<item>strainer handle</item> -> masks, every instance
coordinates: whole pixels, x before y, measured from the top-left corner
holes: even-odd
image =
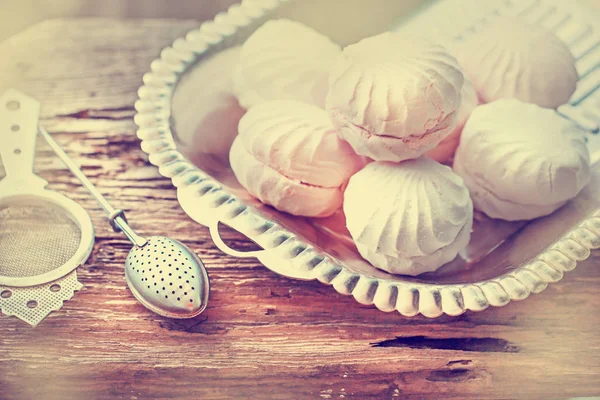
[[[138,235],[128,224],[123,211],[115,208],[110,205],[105,198],[96,188],[93,184],[74,162],[54,140],[50,134],[40,125],[37,129],[53,150],[88,191],[97,201],[109,216],[109,221],[114,230],[119,230],[124,233],[131,242],[138,247],[142,247],[147,243],[146,239]]]
[[[1,181],[3,191],[8,191],[6,186],[25,187],[30,189],[36,186],[42,188],[46,185],[45,181],[35,175],[33,171],[38,120],[40,112],[40,105],[38,101],[24,94],[13,89],[9,89],[3,93],[0,99],[0,153],[7,177]]]
[[[41,126],[39,126],[39,132],[49,144],[49,145],[75,176],[97,201],[109,216],[117,211],[110,205],[102,194],[98,191],[94,185],[74,162],[54,140],[50,134]]]

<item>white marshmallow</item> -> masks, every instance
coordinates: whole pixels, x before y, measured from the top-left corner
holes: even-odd
[[[473,220],[473,207],[468,191],[460,177],[453,173],[451,169],[425,157],[400,163],[378,162],[371,163],[351,178],[344,196],[344,209],[348,228],[362,256],[378,268],[392,273],[414,275],[435,270],[455,258],[459,251],[468,244]]]
[[[241,47],[237,46],[218,53],[200,63],[183,77],[175,92],[172,101],[174,130],[177,140],[184,145],[184,151],[189,158],[204,157],[208,154],[227,159],[230,147],[237,133],[238,123],[245,111],[239,104],[233,93],[233,74],[239,60]]]
[[[471,194],[475,207],[491,217],[507,220],[527,220],[550,214],[578,194],[590,179],[590,162],[584,134],[575,124],[561,117],[552,110],[514,99],[502,99],[476,108],[464,127],[460,144],[455,156],[454,169],[464,180]]]
[[[251,108],[239,122],[239,134],[235,141],[230,154],[230,163],[239,182],[254,196],[263,202],[283,211],[296,215],[311,216],[328,216],[341,207],[343,189],[350,176],[364,166],[365,159],[355,154],[349,145],[339,138],[326,112],[318,107],[294,101],[269,101]]]
[[[342,137],[350,143],[357,153],[381,161],[399,161],[418,157],[438,144],[454,128],[457,109],[460,104],[460,93],[463,83],[463,76],[455,59],[441,46],[406,38],[396,33],[387,32],[361,41],[344,49],[343,54],[330,73],[326,107]]]
[[[271,100],[297,100],[323,107],[327,89],[328,72],[341,52],[341,48],[327,37],[300,23],[285,19],[268,21],[256,30],[243,44],[239,65],[234,77],[234,90],[241,105],[246,108]]]
[[[293,215],[318,217],[331,215],[340,208],[343,198],[342,190],[338,187],[329,188],[307,185],[299,181],[288,178],[269,166],[259,162],[245,149],[242,141],[237,137],[231,148],[230,163],[238,181],[250,194],[265,204],[270,205],[279,210]]]
[[[483,102],[489,102],[502,98],[514,98],[548,108],[555,108],[567,102],[575,90],[578,77],[574,58],[566,45],[551,32],[535,25],[531,25],[517,18],[503,17],[468,39],[461,45],[457,46],[456,54],[466,76],[472,79]]]

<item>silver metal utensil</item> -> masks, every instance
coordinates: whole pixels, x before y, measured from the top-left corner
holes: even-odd
[[[126,281],[135,298],[148,309],[162,316],[181,319],[191,318],[201,313],[207,306],[209,294],[209,280],[207,272],[202,262],[195,253],[182,243],[176,240],[160,236],[153,236],[146,239],[138,235],[128,224],[123,211],[112,207],[83,173],[43,127],[38,127],[39,132],[71,171],[108,214],[113,229],[123,232],[134,245],[127,257],[125,264]]]

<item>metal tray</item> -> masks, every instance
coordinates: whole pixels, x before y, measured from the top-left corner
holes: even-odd
[[[551,215],[528,223],[491,220],[481,215],[476,216],[472,242],[456,259],[435,272],[413,277],[391,275],[374,268],[360,257],[345,227],[344,215],[340,212],[327,219],[298,218],[281,213],[254,200],[238,184],[229,167],[225,156],[202,150],[202,144],[211,142],[211,131],[180,123],[185,114],[188,122],[199,105],[194,102],[193,93],[200,93],[216,76],[208,77],[199,67],[226,49],[241,44],[247,36],[268,18],[284,16],[294,19],[294,6],[304,1],[270,0],[246,0],[178,39],[153,62],[140,90],[135,119],[142,148],[163,176],[172,178],[181,206],[192,219],[209,228],[213,241],[225,253],[239,257],[255,257],[268,268],[285,276],[306,280],[316,279],[332,286],[340,293],[353,296],[360,303],[374,306],[383,311],[397,311],[406,317],[421,313],[428,317],[461,314],[467,310],[477,311],[527,298],[530,293],[540,293],[550,283],[558,281],[580,261],[589,257],[591,249],[600,248],[600,163],[596,162],[592,182],[578,197]],[[590,148],[596,159],[599,153],[597,125],[600,120],[600,49],[597,30],[588,20],[590,13],[577,3],[555,0],[482,2],[474,0],[449,0],[441,2],[425,2],[407,17],[404,10],[391,26],[383,25],[378,30],[411,30],[437,26],[435,40],[446,41],[461,40],[498,15],[519,15],[551,28],[567,42],[578,59],[581,80],[571,102],[558,111],[589,131]],[[220,237],[219,224],[225,224],[242,233],[261,246],[262,250],[244,253],[229,248]],[[178,144],[178,129],[194,129],[199,149]]]

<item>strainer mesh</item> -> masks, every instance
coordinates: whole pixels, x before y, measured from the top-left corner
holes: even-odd
[[[60,267],[73,257],[80,245],[81,239],[81,232],[77,224],[70,219],[68,214],[61,208],[49,202],[42,202],[28,203],[22,201],[18,203],[0,207],[0,276],[11,277],[28,277],[40,275]]]

